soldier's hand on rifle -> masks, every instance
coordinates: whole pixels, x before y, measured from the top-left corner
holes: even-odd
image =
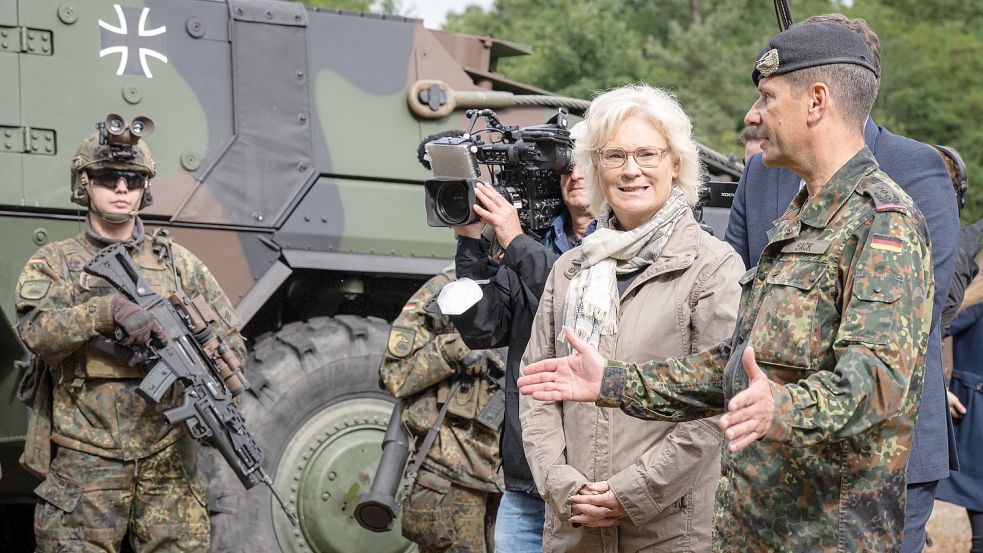
[[[727,405],[728,412],[722,416],[718,423],[729,443],[728,448],[731,452],[739,451],[765,435],[770,427],[774,413],[774,403],[768,378],[756,362],[753,348],[748,346],[743,353],[742,360],[745,371],[750,379],[748,388],[734,396]]]
[[[482,221],[492,227],[503,249],[507,249],[512,240],[523,233],[520,222],[517,209],[497,191],[492,186],[482,183],[477,183],[474,188],[478,203],[472,208]]]
[[[569,400],[585,402],[592,402],[597,400],[600,394],[605,365],[605,361],[596,349],[577,336],[571,328],[565,328],[566,338],[577,353],[563,358],[549,359],[530,364],[523,369],[523,376],[519,378],[517,383],[523,395],[531,395],[534,399],[542,401],[552,401]]]
[[[117,326],[124,332],[125,336],[121,341],[124,346],[146,345],[150,343],[151,339],[155,339],[159,344],[165,344],[167,340],[164,330],[148,311],[121,295],[117,295],[112,299],[111,310],[112,316]]]

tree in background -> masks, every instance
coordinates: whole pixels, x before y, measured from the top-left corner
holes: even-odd
[[[413,14],[408,12],[402,5],[401,0],[303,0],[303,3],[312,6],[323,8],[341,9],[360,12],[401,15],[413,18]]]
[[[597,92],[629,82],[642,81],[674,90],[693,120],[698,139],[722,152],[734,152],[745,112],[757,96],[750,79],[750,66],[759,49],[778,30],[772,2],[765,0],[600,0],[591,3],[583,0],[497,0],[489,11],[473,6],[449,16],[444,30],[491,36],[532,45],[535,52],[530,56],[501,60],[498,70],[507,76],[561,94],[589,98]],[[815,14],[842,11],[852,17],[865,17],[881,38],[884,76],[874,115],[879,124],[922,141],[954,146],[963,154],[973,182],[983,182],[983,128],[977,114],[983,112],[983,39],[977,30],[983,22],[983,3],[976,0],[865,0],[848,7],[836,0],[791,0],[791,10],[796,21]],[[972,185],[963,220],[974,221],[983,216],[983,184]]]
[[[881,91],[874,109],[874,118],[895,131],[928,143],[949,145],[958,149],[967,165],[971,185],[962,217],[964,223],[974,222],[983,216],[983,123],[979,115],[983,110],[983,39],[977,30],[983,22],[983,4],[969,0],[941,0],[931,3],[908,0],[882,0],[878,2],[865,2],[845,12],[852,17],[864,17],[882,40],[882,62],[884,67]]]
[[[643,81],[675,91],[694,123],[697,139],[724,153],[735,152],[744,114],[757,95],[750,78],[751,63],[766,40],[778,30],[772,1],[768,0],[498,0],[487,11],[475,5],[449,15],[443,30],[490,36],[533,46],[533,55],[501,59],[497,71],[508,77],[562,95],[589,98],[599,92],[625,83]],[[983,3],[978,0],[858,0],[847,3],[842,0],[789,0],[796,21],[815,14],[842,11],[852,17],[864,17],[881,38],[884,69],[880,95],[874,109],[874,120],[894,131],[928,143],[951,145],[960,151],[969,168],[971,187],[963,219],[966,223],[983,217],[983,122],[977,115],[983,112],[983,36],[977,31],[983,23]],[[308,5],[414,16],[401,0],[307,0]]]

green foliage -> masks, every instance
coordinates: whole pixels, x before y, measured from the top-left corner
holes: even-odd
[[[365,12],[411,16],[411,13],[405,13],[401,0],[303,0],[303,3],[312,6],[323,8],[341,9],[360,12]]]
[[[875,120],[894,131],[931,144],[943,144],[954,147],[960,152],[967,165],[970,178],[969,196],[962,216],[963,222],[977,221],[983,214],[983,188],[980,184],[983,172],[983,131],[978,116],[983,110],[983,38],[979,35],[976,25],[983,20],[978,3],[949,0],[943,2],[949,9],[932,8],[931,13],[921,8],[922,19],[913,19],[909,12],[919,3],[900,0],[884,0],[881,4],[866,3],[849,12],[852,17],[863,17],[877,31],[882,43],[882,86],[874,112]],[[951,7],[964,5],[964,11]]]
[[[305,0],[301,3],[322,8],[344,9],[352,11],[367,12],[371,12],[371,5],[375,2],[372,0]]]
[[[588,98],[600,91],[631,82],[643,81],[675,91],[692,119],[699,140],[727,154],[738,149],[737,138],[746,111],[757,95],[749,78],[753,60],[777,29],[773,5],[769,0],[497,0],[489,12],[473,6],[448,17],[445,30],[490,36],[534,46],[532,56],[503,59],[497,70],[507,76],[559,94]],[[951,145],[961,152],[972,176],[983,180],[983,129],[976,116],[983,111],[983,38],[978,31],[983,22],[983,3],[978,0],[858,0],[845,7],[842,0],[791,0],[792,16],[797,22],[810,15],[838,11],[866,19],[881,38],[883,73],[881,91],[874,112],[875,121],[894,131],[924,142]],[[970,195],[962,220],[971,222],[983,216],[983,186],[971,184]]]

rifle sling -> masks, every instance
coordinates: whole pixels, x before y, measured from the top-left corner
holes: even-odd
[[[408,483],[410,487],[414,486],[416,477],[434,442],[440,427],[449,407],[451,399],[452,399],[461,385],[461,381],[459,379],[452,387],[445,402],[438,413],[433,423],[416,453],[416,457],[413,464],[410,468],[409,474],[412,480]]]

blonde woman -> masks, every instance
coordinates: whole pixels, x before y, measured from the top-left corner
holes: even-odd
[[[643,84],[614,89],[594,99],[587,114],[585,135],[576,143],[575,156],[590,195],[592,212],[597,215],[597,230],[555,263],[542,298],[522,365],[571,353],[562,331],[568,326],[610,358],[640,361],[692,354],[719,342],[733,333],[740,292],[738,281],[745,269],[735,250],[700,229],[691,212],[702,171],[689,120],[672,94]],[[710,551],[714,493],[719,474],[721,435],[714,419],[675,423],[638,420],[618,411],[575,402],[540,402],[523,395],[519,403],[525,451],[536,484],[547,505],[543,551],[625,552],[644,551]]]

